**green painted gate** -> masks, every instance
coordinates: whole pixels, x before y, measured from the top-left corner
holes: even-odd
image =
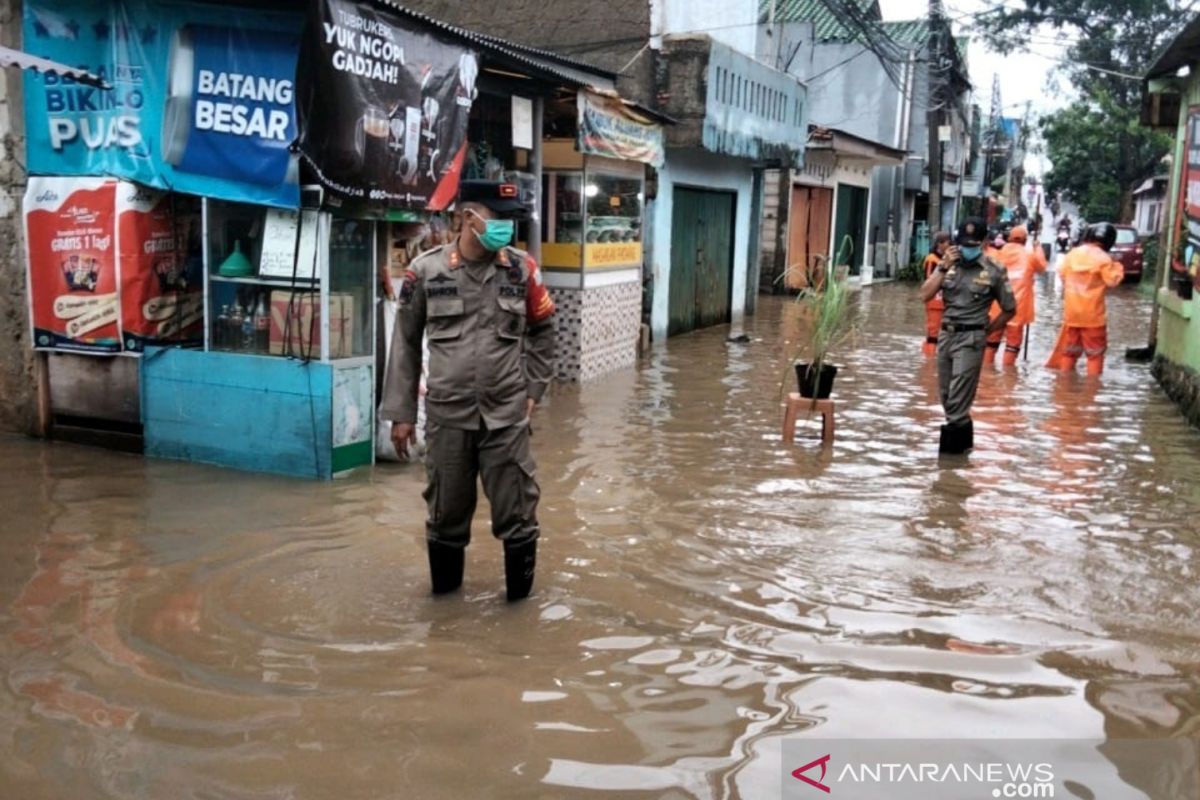
[[[731,318],[731,303],[733,263],[735,193],[675,187],[673,193],[671,268],[669,279],[669,336],[700,328],[729,322]]]

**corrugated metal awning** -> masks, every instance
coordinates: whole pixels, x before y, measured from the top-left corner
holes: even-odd
[[[44,74],[48,73],[71,78],[76,81],[103,89],[111,89],[110,85],[101,78],[89,72],[17,50],[0,46],[0,66],[6,67],[14,66],[24,70],[32,70]]]

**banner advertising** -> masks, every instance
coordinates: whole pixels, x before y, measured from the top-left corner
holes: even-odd
[[[137,0],[29,0],[25,3],[23,44],[32,53],[87,69],[108,81],[114,88],[104,91],[55,74],[25,73],[25,88],[29,172],[63,175],[111,175],[154,187],[231,200],[289,207],[299,206],[297,158],[289,150],[296,137],[295,74],[304,15],[257,10],[252,14],[233,14],[230,9],[196,3]]]
[[[454,200],[466,151],[467,121],[476,92],[478,61],[475,52],[413,29],[415,25],[399,15],[356,0],[314,0],[302,58],[306,68],[300,78],[301,152],[324,186],[335,196],[403,208],[443,210]]]
[[[117,186],[116,223],[122,342],[126,351],[140,354],[147,344],[198,344],[203,338],[202,251],[199,204],[196,198],[165,193],[122,181]]]
[[[1176,272],[1189,276],[1196,285],[1200,285],[1200,106],[1192,106],[1188,111],[1185,145],[1185,157],[1181,169],[1178,196],[1178,205],[1172,267]]]
[[[665,161],[664,140],[662,126],[636,113],[617,98],[612,98],[592,92],[580,91],[578,95],[578,149],[583,153],[646,163],[659,169]]]
[[[117,260],[113,232],[117,182],[100,178],[29,178],[24,202],[27,258],[27,287],[34,347],[40,349],[112,354],[120,351]]]

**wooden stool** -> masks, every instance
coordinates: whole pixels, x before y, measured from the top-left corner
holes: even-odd
[[[794,443],[795,437],[795,429],[799,412],[806,407],[822,415],[823,423],[821,440],[832,442],[835,434],[835,414],[836,406],[834,401],[827,399],[814,401],[810,398],[804,398],[798,393],[790,393],[787,399],[782,435],[784,443]]]

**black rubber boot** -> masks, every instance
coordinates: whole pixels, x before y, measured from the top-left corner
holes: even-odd
[[[510,602],[526,598],[531,592],[535,572],[537,539],[535,539],[515,545],[505,544],[504,554],[505,558],[505,570],[507,598]]]
[[[964,423],[942,425],[939,448],[939,453],[955,455],[965,453],[973,448],[973,422],[969,420]]]
[[[443,594],[455,591],[461,586],[464,572],[465,552],[464,548],[451,546],[432,541],[427,541],[432,588],[433,594]]]

